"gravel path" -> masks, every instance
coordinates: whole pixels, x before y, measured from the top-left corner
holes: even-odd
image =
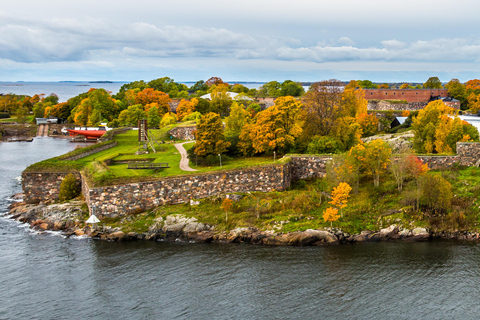
[[[180,153],[181,154],[180,169],[184,171],[199,171],[190,167],[189,166],[189,160],[187,156],[187,153],[184,147],[183,148],[183,144],[187,143],[191,143],[193,141],[188,141],[186,142],[175,144],[174,145],[176,148]]]

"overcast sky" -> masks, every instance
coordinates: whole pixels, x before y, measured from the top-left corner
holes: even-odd
[[[315,81],[332,78],[344,80],[367,79],[374,81],[399,81],[424,82],[429,76],[437,76],[444,82],[456,77],[463,81],[480,77],[480,18],[480,1],[453,0],[410,0],[396,1],[374,0],[361,1],[355,0],[316,1],[312,0],[244,0],[239,2],[210,0],[157,1],[149,0],[124,1],[82,0],[15,0],[2,3],[0,7],[0,81],[113,80],[121,81],[146,80],[167,76],[179,81],[204,80],[216,75],[225,80],[264,81],[291,79],[297,81]]]

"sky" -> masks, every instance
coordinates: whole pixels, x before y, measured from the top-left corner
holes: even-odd
[[[396,1],[374,0],[361,1],[355,0],[316,1],[312,0],[245,0],[238,2],[211,0],[191,0],[173,1],[157,0],[115,1],[93,0],[16,0],[3,3],[0,7],[0,81],[61,81],[70,80],[85,81],[100,80],[123,81],[148,80],[167,76],[179,82],[205,80],[213,76],[221,77],[225,81],[317,81],[334,78],[346,81],[353,79],[367,79],[377,82],[425,82],[430,76],[438,76],[444,83],[455,77],[462,81],[480,77],[480,1],[466,0],[410,0]]]

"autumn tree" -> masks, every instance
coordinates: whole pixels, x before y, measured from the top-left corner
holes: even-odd
[[[368,102],[365,98],[365,93],[363,89],[359,87],[356,81],[352,80],[345,88],[342,96],[341,103],[343,106],[343,111],[345,112],[344,116],[356,117],[361,114],[367,113]]]
[[[378,132],[378,125],[379,121],[375,114],[361,113],[363,114],[359,114],[356,118],[356,122],[361,126],[362,134],[363,137],[366,137],[374,135]]]
[[[430,77],[423,85],[424,88],[427,89],[442,89],[443,87],[442,83],[438,77]]]
[[[76,124],[84,126],[92,126],[105,119],[111,122],[118,113],[118,108],[115,101],[105,89],[97,89],[91,88],[88,92],[85,98],[83,98],[79,104],[72,110],[73,119]]]
[[[415,151],[418,153],[432,153],[435,149],[436,132],[440,120],[440,116],[444,114],[452,115],[456,113],[454,109],[445,105],[442,101],[438,100],[429,103],[426,107],[419,112],[417,116],[413,118],[412,126],[414,133],[414,142],[413,146]]]
[[[333,133],[337,119],[343,115],[343,109],[340,103],[341,103],[343,88],[343,84],[338,80],[329,80],[327,81],[319,82],[312,84],[308,92],[302,97],[304,117],[309,120],[306,121],[304,126],[305,134],[311,137],[316,135],[325,136],[331,135]]]
[[[380,89],[389,89],[389,85],[386,83],[382,84],[381,84],[377,87]]]
[[[401,89],[409,89],[410,85],[408,83],[404,83],[398,88]]]
[[[390,163],[389,168],[396,181],[398,191],[402,191],[404,181],[409,178],[417,179],[417,178],[425,173],[429,170],[427,164],[423,164],[413,153],[411,149],[403,149],[397,154],[393,156]]]
[[[447,211],[451,206],[451,202],[453,195],[451,184],[440,175],[427,174],[422,177],[421,190],[422,195],[421,199],[425,204],[427,208],[431,210],[435,213],[443,213]]]
[[[345,177],[351,179],[354,184],[354,192],[358,194],[359,187],[359,183],[361,174],[364,169],[366,156],[366,149],[364,144],[357,144],[349,150],[342,164],[334,169],[336,173],[339,177]]]
[[[176,124],[177,120],[177,118],[175,114],[171,112],[169,112],[164,114],[161,121],[160,122],[160,129],[169,125]]]
[[[331,222],[331,226],[332,228],[333,223],[339,219],[338,209],[333,208],[329,207],[323,213],[323,218],[325,222]]]
[[[294,146],[295,140],[302,132],[303,121],[300,112],[302,104],[293,97],[288,96],[279,98],[275,101],[275,105],[257,114],[255,118],[255,122],[250,125],[244,127],[240,136],[240,143],[242,150],[247,150],[250,143],[255,153],[269,152],[274,151],[285,151]]]
[[[225,136],[228,137],[239,136],[242,129],[250,118],[249,113],[245,110],[243,105],[233,101],[231,108],[230,114],[225,120]]]
[[[169,104],[171,101],[170,97],[166,93],[159,91],[154,90],[156,89],[150,88],[146,88],[136,94],[135,99],[135,103],[144,106],[153,103],[157,103],[159,108],[164,108],[168,112],[171,110]]]
[[[228,222],[228,212],[231,211],[233,205],[233,201],[231,199],[227,198],[226,198],[222,201],[222,205],[221,206],[225,213],[225,218],[226,225]]]
[[[366,170],[367,174],[372,176],[375,187],[379,187],[380,175],[387,171],[387,167],[390,161],[391,149],[387,142],[381,139],[377,139],[365,144],[365,155],[364,166]]]
[[[228,94],[228,86],[222,85],[215,86],[210,94],[211,98],[211,111],[218,113],[223,116],[225,116],[229,113],[229,109],[233,101],[231,97]]]
[[[216,113],[211,112],[203,116],[197,124],[197,129],[193,132],[196,138],[195,149],[195,153],[200,156],[206,156],[211,154],[215,154],[213,155],[224,153],[227,149],[231,143],[225,141],[224,131],[223,126],[220,115]]]
[[[209,87],[211,87],[213,85],[226,85],[224,86],[228,87],[228,83],[223,82],[223,80],[219,77],[211,77],[204,83]]]
[[[347,207],[347,203],[348,201],[349,195],[352,189],[348,183],[342,182],[338,184],[338,186],[334,188],[331,195],[332,199],[329,203],[336,207],[340,208],[341,214],[343,218],[343,211],[342,213],[343,208]]]
[[[195,112],[195,108],[198,104],[199,100],[195,98],[194,98],[190,100],[188,100],[182,99],[179,104],[176,110],[177,116],[180,121],[184,121],[184,117],[189,115]]]

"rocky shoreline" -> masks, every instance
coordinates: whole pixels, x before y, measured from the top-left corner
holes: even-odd
[[[392,225],[376,232],[372,231],[363,231],[359,234],[352,235],[336,229],[298,231],[286,233],[277,232],[273,230],[262,231],[255,228],[238,228],[225,232],[216,231],[214,226],[206,225],[200,222],[195,218],[188,218],[182,215],[170,215],[164,219],[160,217],[149,228],[147,232],[141,233],[130,232],[126,233],[119,228],[85,226],[84,221],[79,219],[82,213],[82,201],[74,201],[64,204],[53,204],[47,205],[42,203],[35,205],[16,202],[11,205],[9,214],[11,218],[30,225],[35,230],[45,230],[60,231],[66,236],[85,236],[97,239],[113,241],[138,240],[169,241],[186,241],[198,243],[216,242],[221,243],[247,243],[261,245],[296,246],[308,246],[350,244],[365,242],[394,241],[426,241],[432,239],[452,239],[459,240],[480,241],[480,233],[464,231],[454,232],[433,232],[423,228],[405,229],[400,226]]]

